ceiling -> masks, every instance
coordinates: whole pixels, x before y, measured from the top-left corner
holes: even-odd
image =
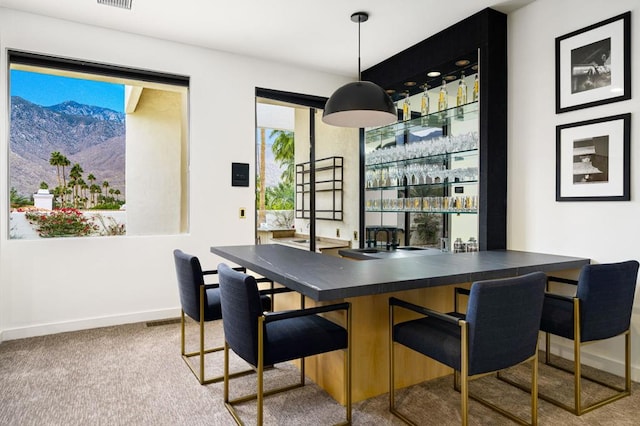
[[[369,12],[369,20],[361,25],[361,47],[362,69],[370,67],[416,43],[487,7],[508,13],[535,0],[463,0],[447,4],[441,0],[240,0],[233,1],[213,0],[132,0],[132,9],[128,10],[97,4],[97,0],[0,0],[0,6],[66,20],[264,59],[295,65],[356,78],[358,64],[357,25],[350,20],[350,15],[357,11]]]

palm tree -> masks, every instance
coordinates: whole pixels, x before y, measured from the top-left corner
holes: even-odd
[[[90,200],[90,204],[92,207],[95,203],[95,195],[94,197],[95,192],[93,190],[94,183],[96,180],[96,178],[94,174],[90,173],[87,177],[87,179],[89,182]]]
[[[62,182],[60,172],[61,160],[62,154],[58,151],[56,151],[51,153],[50,159],[49,161],[50,165],[55,166],[56,166],[56,169],[58,181],[58,185],[62,187]]]
[[[295,201],[293,185],[292,183],[279,182],[278,186],[267,188],[267,205],[270,210],[293,210]]]
[[[87,180],[89,181],[89,185],[93,185],[96,180],[96,178],[93,173],[89,173],[88,177],[87,175]]]
[[[77,208],[77,204],[76,185],[76,181],[74,178],[70,178],[69,182],[68,182],[70,187],[69,190],[70,191],[72,192],[72,199],[74,208]]]
[[[77,184],[79,188],[78,194],[83,208],[86,208],[87,200],[87,196],[86,192],[88,188],[88,186],[81,176],[78,180]]]
[[[65,167],[70,165],[71,164],[69,159],[66,156],[62,155],[61,154],[60,165],[62,170],[62,174],[63,186],[66,187],[66,180]]]
[[[109,184],[107,180],[103,181],[102,186],[104,189],[104,193],[103,198],[106,203],[106,199],[107,189],[109,186]]]
[[[281,180],[286,183],[294,183],[295,169],[294,159],[295,149],[294,136],[293,132],[284,130],[273,130],[270,135],[270,137],[276,137],[272,146],[272,150],[275,156],[275,160],[278,161],[280,166],[285,166],[281,176]]]
[[[93,184],[91,184],[89,188],[90,194],[90,201],[92,206],[95,206],[96,202],[97,202],[95,194],[101,193],[101,189],[99,185]]]
[[[50,160],[49,161],[50,165],[55,166],[56,168],[58,184],[58,188],[62,188],[63,187],[61,175],[61,170],[60,168],[62,164],[62,160],[63,156],[59,151],[51,152]],[[62,197],[61,204],[64,205],[63,191],[56,189],[55,194]]]
[[[75,163],[71,169],[69,175],[72,180],[73,184],[70,183],[73,189],[73,203],[75,208],[79,207],[78,206],[78,200],[80,197],[80,186],[85,183],[82,179],[82,173],[84,172],[82,168],[79,163]]]

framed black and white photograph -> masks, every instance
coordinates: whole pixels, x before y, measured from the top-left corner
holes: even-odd
[[[623,14],[556,38],[556,113],[559,113],[630,99],[631,95],[630,21],[631,13],[627,12]]]
[[[628,201],[630,197],[630,113],[557,126],[556,131],[556,201]]]

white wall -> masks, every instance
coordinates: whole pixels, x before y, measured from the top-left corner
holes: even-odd
[[[635,0],[618,0],[614,2],[604,2],[596,0],[539,0],[509,15],[508,20],[508,85],[508,248],[592,258],[592,263],[614,262],[630,259],[640,259],[637,243],[640,239],[640,228],[637,224],[640,211],[640,149],[638,145],[640,130],[638,125],[640,117],[640,42],[640,4]],[[555,114],[555,38],[625,12],[632,11],[631,41],[632,95],[631,100],[559,114]],[[555,202],[555,130],[558,125],[624,113],[631,114],[631,202]],[[624,339],[617,338],[609,343],[599,343],[585,347],[584,361],[622,375]],[[632,348],[633,380],[640,381],[640,297],[637,290],[632,320]],[[564,354],[571,356],[568,350]]]
[[[176,247],[200,256],[204,266],[215,266],[221,260],[208,252],[211,245],[253,244],[255,231],[254,188],[230,187],[231,162],[250,162],[252,174],[255,168],[255,86],[322,96],[328,96],[348,79],[322,73],[174,43],[22,13],[0,8],[0,100],[0,116],[2,120],[0,143],[0,168],[2,176],[7,176],[8,128],[8,105],[6,48],[191,76],[189,105],[190,117],[190,235],[55,239],[49,240],[8,240],[8,188],[0,184],[0,341],[68,330],[175,316],[179,308],[172,253]],[[247,219],[239,219],[238,210],[246,207]]]

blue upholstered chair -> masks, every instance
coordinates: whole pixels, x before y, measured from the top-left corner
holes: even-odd
[[[639,264],[636,260],[617,263],[589,265],[582,267],[578,281],[560,278],[550,277],[548,281],[575,285],[575,296],[571,297],[548,293],[545,298],[540,329],[546,333],[546,348],[545,363],[573,374],[574,378],[574,406],[569,406],[541,392],[540,397],[578,415],[582,414],[629,395],[631,391],[630,358],[630,323]],[[625,341],[625,387],[614,386],[588,377],[581,373],[580,349],[584,344],[624,335]],[[574,358],[574,369],[570,370],[551,363],[550,355],[551,351],[551,334],[573,340]],[[614,395],[587,406],[582,406],[581,389],[581,378],[601,384],[617,391]]]
[[[344,359],[344,378],[346,402],[346,425],[351,423],[351,396],[350,363],[351,354],[350,335],[350,303],[342,303],[305,309],[266,313],[262,310],[255,278],[237,271],[222,263],[218,267],[220,285],[223,325],[225,336],[225,368],[224,397],[225,405],[238,424],[243,424],[233,405],[237,403],[257,399],[257,425],[263,425],[263,396],[299,387],[304,386],[304,359],[302,360],[300,382],[294,385],[264,392],[263,371],[265,366],[341,349],[345,350]],[[230,400],[228,375],[229,363],[229,348],[253,367],[257,373],[257,390],[256,394]],[[317,314],[340,310],[345,311],[346,329]]]
[[[524,420],[489,402],[469,393],[468,380],[487,373],[496,372],[527,361],[532,363],[531,424],[537,424],[537,341],[546,280],[546,276],[540,272],[507,279],[480,281],[471,285],[466,314],[456,313],[442,313],[390,297],[390,366],[390,411],[405,422],[415,424],[398,410],[395,403],[394,354],[396,343],[407,347],[454,369],[454,383],[457,389],[458,373],[460,378],[462,425],[468,425],[468,398],[471,397],[517,422],[527,424]],[[398,323],[394,322],[394,312],[398,307],[421,314],[420,318]]]
[[[203,271],[199,259],[195,256],[187,254],[177,248],[173,253],[177,277],[181,307],[181,356],[202,385],[222,381],[224,376],[205,378],[205,354],[223,350],[223,346],[205,349],[205,322],[222,319],[218,284],[205,284],[205,276],[218,274],[216,270]],[[199,323],[199,350],[187,353],[185,349],[185,314],[193,320]],[[267,296],[262,296],[261,301],[263,309],[271,310],[271,299]],[[199,369],[198,372],[188,359],[195,356],[199,356]],[[233,374],[233,377],[247,373],[241,372]],[[246,271],[244,268],[239,267],[238,270]]]

